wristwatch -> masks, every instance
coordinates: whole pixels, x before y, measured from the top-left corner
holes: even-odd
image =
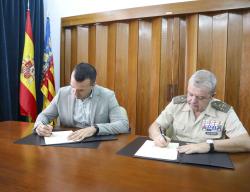
[[[99,128],[95,123],[94,128],[96,129],[96,133],[95,131],[94,136],[98,135],[99,131]]]
[[[209,144],[210,147],[209,152],[214,152],[214,141],[211,139],[209,139],[205,141],[207,142],[205,143]]]

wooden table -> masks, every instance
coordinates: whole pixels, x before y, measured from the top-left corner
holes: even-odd
[[[195,192],[218,191],[220,192],[225,191],[250,192],[250,153],[244,153],[229,155],[235,164],[235,170],[201,167],[197,166],[163,162],[129,157],[118,155],[115,153],[137,137],[133,135],[120,135],[116,141],[108,141],[101,143],[98,149],[51,147],[15,144],[13,142],[22,137],[30,133],[33,124],[21,122],[12,122],[0,122],[0,191],[15,192],[23,191],[27,192],[30,191],[34,192],[41,191],[49,192],[66,191],[72,192],[79,191],[106,191],[110,192],[131,191],[151,191],[155,192],[164,191],[176,191],[180,192],[185,191]]]

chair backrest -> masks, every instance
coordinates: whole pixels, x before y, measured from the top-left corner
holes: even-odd
[[[120,107],[120,108],[123,114],[128,118],[127,112],[125,108],[121,106]],[[129,126],[129,133],[131,133],[131,128]]]
[[[120,106],[120,108],[123,114],[127,117],[128,117],[126,109],[124,107]]]

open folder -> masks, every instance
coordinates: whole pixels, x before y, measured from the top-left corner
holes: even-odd
[[[172,142],[166,147],[159,147],[154,144],[154,141],[150,140],[146,140],[144,143],[138,150],[134,155],[137,157],[142,157],[155,159],[168,160],[177,160],[178,151],[177,150],[179,143],[172,143]]]
[[[147,137],[137,137],[137,138],[117,152],[117,154],[127,156],[140,158],[149,159],[159,160],[161,161],[177,163],[189,164],[206,166],[217,167],[232,169],[234,169],[234,166],[227,153],[223,153],[217,152],[213,153],[195,154],[185,154],[177,153],[177,158],[168,158],[172,156],[170,156],[163,158],[159,155],[154,157],[155,156],[147,156],[148,151],[138,155],[138,153],[142,148],[141,148],[149,138]],[[183,142],[179,142],[180,145],[186,144]],[[144,148],[147,150],[148,148],[149,147]]]
[[[80,140],[76,141],[70,140],[68,139],[69,135],[73,133],[73,131],[71,130],[69,131],[58,131],[52,132],[52,134],[48,137],[44,137],[45,146],[46,145],[62,144],[69,143],[75,143],[80,142]]]
[[[100,142],[105,141],[117,140],[117,136],[115,135],[99,135],[86,138],[84,140],[75,142],[69,141],[66,140],[66,142],[62,140],[68,139],[67,138],[67,134],[63,134],[63,138],[60,138],[61,134],[59,137],[59,139],[54,140],[54,138],[50,141],[51,143],[53,142],[58,144],[46,144],[45,142],[45,138],[34,133],[31,134],[26,136],[22,138],[15,141],[14,143],[19,144],[37,145],[40,146],[50,146],[63,147],[82,148],[96,148],[99,146]],[[59,129],[55,129],[55,132],[62,132],[60,131],[56,131]],[[57,135],[57,136],[59,135],[55,134],[53,135]]]
[[[49,137],[44,137],[44,142],[41,143],[41,145],[51,145],[56,146],[54,145],[72,144],[82,143],[98,141],[104,141],[115,140],[118,138],[114,135],[104,135],[88,137],[83,139],[84,140],[80,140],[72,141],[74,140],[69,140],[68,137],[74,131],[70,130],[72,131],[58,131],[52,132],[51,136]]]

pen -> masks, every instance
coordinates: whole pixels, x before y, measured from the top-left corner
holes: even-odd
[[[44,126],[48,127],[48,124],[46,123],[42,120],[41,122]],[[50,136],[52,136],[52,132],[51,130]]]
[[[164,139],[167,144],[168,142],[166,138],[165,135],[162,130],[160,126],[159,127],[160,133]]]

